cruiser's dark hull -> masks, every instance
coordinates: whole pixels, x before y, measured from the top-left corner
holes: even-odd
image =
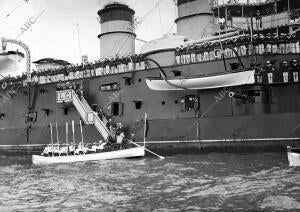
[[[192,152],[221,151],[235,151],[239,149],[272,149],[274,148],[284,150],[286,145],[296,145],[300,143],[300,126],[299,122],[300,118],[300,113],[283,113],[285,114],[267,115],[234,117],[199,119],[193,118],[187,119],[165,120],[153,120],[149,122],[150,127],[147,139],[147,145],[159,151],[166,152],[177,152],[188,151]],[[32,128],[29,135],[29,143],[26,139],[26,129],[1,130],[1,143],[0,150],[11,152],[21,152],[26,151],[33,152],[41,150],[45,144],[50,143],[50,131],[48,126]],[[83,135],[85,142],[92,143],[101,139],[101,137],[96,129],[92,126],[85,126]],[[60,142],[65,141],[65,128],[59,125],[58,129]],[[137,141],[142,142],[143,129],[137,131]],[[78,129],[75,135],[77,143],[81,141],[81,136]],[[127,125],[135,127],[135,123]],[[194,126],[187,129],[185,126]],[[72,140],[71,135],[68,140]],[[56,141],[55,135],[53,140]]]
[[[299,144],[300,130],[300,86],[299,82],[266,84],[256,84],[241,88],[248,89],[258,89],[267,90],[269,97],[268,102],[256,102],[252,104],[238,104],[234,98],[230,98],[222,93],[223,89],[176,91],[153,91],[148,88],[145,82],[145,77],[159,77],[159,69],[155,68],[133,72],[91,77],[84,79],[84,95],[90,105],[95,104],[103,108],[106,115],[110,113],[110,102],[124,102],[123,115],[113,117],[113,121],[122,123],[128,128],[128,132],[135,134],[136,141],[142,141],[144,129],[143,113],[148,112],[149,122],[148,143],[155,148],[167,149],[173,147],[190,147],[199,150],[203,147],[219,143],[222,147],[224,143],[231,148],[249,143],[259,146],[264,143],[272,145],[286,146],[288,144]],[[0,111],[4,115],[0,121],[0,148],[6,150],[33,149],[42,147],[50,142],[50,133],[49,122],[58,123],[58,136],[61,143],[65,141],[65,122],[74,120],[78,123],[80,118],[75,108],[71,105],[56,104],[56,83],[43,85],[34,85],[31,89],[32,96],[29,101],[26,94],[27,88],[18,89],[18,93],[0,105]],[[190,75],[215,73],[224,71],[224,65],[222,60],[168,67],[164,67],[166,74],[172,76],[174,68]],[[182,112],[179,103],[181,97],[192,94],[198,96],[200,100],[199,110],[195,111]],[[261,55],[257,57],[258,62],[263,63],[268,60],[288,61],[299,58],[298,54],[288,55]],[[102,138],[92,125],[85,125],[84,130],[84,139],[86,143],[96,142]],[[113,82],[120,82],[120,91],[99,91],[99,85]],[[37,113],[36,120],[25,123],[25,114],[29,111]],[[250,67],[251,57],[242,57],[245,67]],[[75,133],[76,142],[82,140],[78,124]],[[127,77],[133,78],[133,84],[129,86],[125,85],[123,80]],[[134,101],[142,101],[142,109],[135,109]],[[228,59],[226,63],[229,68],[231,63],[237,59]],[[1,95],[5,96],[8,90],[1,90]],[[234,91],[240,88],[228,88]],[[53,139],[56,141],[56,131]],[[71,133],[68,141],[72,140]],[[73,82],[82,82],[81,79]]]

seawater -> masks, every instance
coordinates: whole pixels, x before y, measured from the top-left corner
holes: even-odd
[[[188,155],[177,155],[166,157],[165,161],[152,157],[147,157],[139,159],[129,159],[68,164],[45,166],[36,166],[31,164],[30,157],[11,157],[1,156],[0,165],[0,211],[273,211],[277,210],[288,211],[300,211],[300,167],[292,168],[288,166],[286,153],[251,153],[247,154],[211,153],[210,154]]]

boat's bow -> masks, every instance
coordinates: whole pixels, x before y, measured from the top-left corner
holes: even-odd
[[[300,146],[296,147],[293,147],[287,146],[287,153],[289,164],[289,166],[300,166]]]

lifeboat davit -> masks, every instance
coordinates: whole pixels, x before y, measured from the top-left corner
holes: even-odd
[[[11,72],[16,70],[15,68],[17,63],[21,62],[24,58],[24,54],[20,52],[14,51],[10,51],[6,52],[1,52],[0,55],[0,73],[4,73]]]

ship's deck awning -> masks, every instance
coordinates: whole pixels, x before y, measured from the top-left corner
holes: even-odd
[[[48,63],[60,65],[64,66],[69,65],[70,65],[70,63],[64,60],[57,59],[51,58],[45,58],[32,62],[38,65],[43,64],[50,64]]]
[[[147,86],[152,90],[162,91],[177,90],[186,90],[184,89],[201,90],[218,88],[252,84],[254,84],[255,80],[254,75],[255,70],[248,70],[244,71],[234,72],[228,73],[228,72],[215,75],[189,78],[176,78],[168,79],[154,78],[150,78],[146,79]]]
[[[174,50],[178,47],[182,46],[187,39],[185,36],[180,36],[171,34],[167,34],[161,38],[151,41],[145,44],[141,47],[140,53],[143,54],[150,54],[156,52],[168,50]]]

